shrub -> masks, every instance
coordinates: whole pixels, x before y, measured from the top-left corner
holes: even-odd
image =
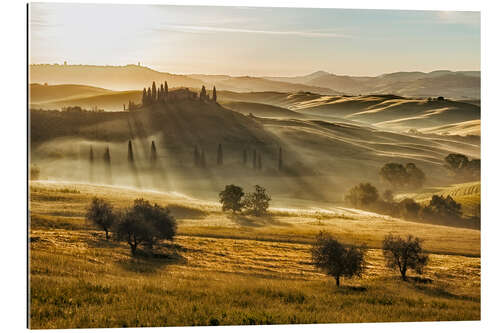
[[[403,217],[404,218],[415,219],[419,217],[419,213],[421,209],[421,208],[420,204],[419,204],[412,199],[408,198],[405,199],[398,203],[399,212],[399,216]]]
[[[401,188],[401,187],[414,189],[422,187],[425,181],[425,175],[422,170],[417,167],[414,163],[409,163],[404,166],[402,164],[394,163],[387,163],[380,169],[379,174],[382,179],[389,184],[394,188]]]
[[[365,207],[376,202],[379,196],[378,191],[374,186],[369,183],[360,183],[360,184],[350,189],[348,193],[345,197],[346,202],[347,202],[358,208]]]
[[[116,217],[113,211],[111,204],[104,200],[96,197],[94,197],[90,205],[87,209],[86,218],[100,228],[105,231],[106,239],[109,240],[109,232],[111,228],[116,220]]]
[[[433,219],[439,218],[442,219],[456,219],[460,218],[462,214],[461,205],[462,204],[458,203],[449,195],[445,198],[441,195],[433,195],[428,205],[422,209],[422,217]]]
[[[405,167],[407,175],[406,186],[407,187],[411,189],[417,189],[422,187],[425,181],[425,176],[424,172],[420,169],[413,163],[408,163]]]
[[[474,178],[479,178],[480,174],[481,163],[479,159],[469,160],[468,157],[462,154],[448,154],[444,160],[445,162],[444,166],[448,169],[453,176],[465,179]]]
[[[269,206],[269,202],[271,201],[271,197],[267,194],[265,188],[255,184],[255,193],[246,194],[243,203],[247,213],[256,216],[260,216],[266,214]]]
[[[241,187],[233,185],[226,185],[225,189],[219,193],[219,201],[221,202],[223,211],[232,210],[233,212],[240,211],[243,207],[242,199],[244,195],[243,189]]]
[[[410,235],[408,236],[406,240],[400,237],[390,234],[385,237],[383,244],[383,251],[387,267],[394,269],[398,269],[403,280],[407,279],[406,274],[408,269],[413,269],[417,274],[422,274],[424,268],[428,262],[428,256],[424,254],[421,245],[421,240]]]
[[[392,191],[390,190],[385,190],[382,196],[383,200],[387,201],[388,202],[393,202],[394,200],[394,195]]]
[[[168,208],[160,206],[156,204],[153,205],[142,199],[138,199],[134,201],[133,206],[121,214],[116,230],[118,240],[125,240],[130,246],[132,255],[135,255],[138,246],[142,244],[150,250],[161,240],[173,240],[177,229],[177,224],[175,218],[171,216]]]
[[[365,252],[364,248],[347,247],[342,244],[332,237],[329,233],[322,231],[317,236],[316,241],[311,250],[313,264],[320,269],[325,271],[326,274],[334,277],[336,281],[336,285],[340,287],[340,278],[345,277],[349,278],[355,276],[361,277],[365,267]]]

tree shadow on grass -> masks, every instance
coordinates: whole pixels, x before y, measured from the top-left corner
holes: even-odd
[[[367,291],[367,288],[362,286],[340,285],[342,286],[338,287],[334,287],[334,292],[339,293],[345,295],[357,293],[363,293]]]
[[[100,234],[87,240],[87,244],[89,247],[96,248],[115,248],[120,246],[120,244],[119,243],[114,241],[110,238],[111,239],[106,240],[105,236]]]
[[[170,246],[164,246],[154,251],[145,251],[141,249],[137,249],[135,255],[129,257],[129,258],[118,261],[118,265],[129,272],[142,273],[153,273],[169,265],[178,264],[186,264],[188,260],[179,253],[187,251],[187,250],[175,244],[171,244]]]
[[[271,215],[260,216],[258,217],[254,216],[234,214],[228,215],[229,219],[239,226],[248,227],[256,227],[254,228],[269,226],[288,226],[291,224],[277,220]]]
[[[419,282],[413,279],[408,280],[410,288],[411,288],[417,291],[429,296],[440,297],[455,300],[461,300],[480,301],[480,297],[469,296],[465,295],[458,295],[446,290],[444,286],[437,285],[433,285],[429,282],[425,283]]]

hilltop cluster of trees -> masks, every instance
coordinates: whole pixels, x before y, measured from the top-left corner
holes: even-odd
[[[366,269],[366,245],[358,247],[344,245],[334,238],[329,233],[322,231],[317,235],[316,240],[311,249],[311,253],[313,264],[327,274],[335,278],[337,286],[340,286],[340,281],[341,277],[350,278],[356,276],[360,278]],[[390,234],[383,239],[382,245],[386,266],[394,270],[398,270],[403,280],[407,281],[407,271],[410,269],[419,274],[423,274],[423,269],[428,263],[428,255],[424,254],[421,244],[421,240],[410,235],[405,239],[401,237]]]
[[[154,204],[142,199],[136,199],[131,207],[121,210],[114,209],[112,205],[103,199],[97,197],[92,199],[91,205],[87,208],[86,216],[87,220],[91,222],[105,232],[106,240],[111,238],[110,232],[114,235],[113,239],[117,241],[126,241],[130,247],[132,255],[135,255],[139,246],[143,246],[148,252],[152,252],[154,247],[162,240],[168,240],[172,241],[176,233],[177,227],[176,219],[171,215],[169,209],[160,205]]]
[[[252,193],[244,193],[241,187],[232,184],[226,186],[224,190],[219,193],[219,201],[221,202],[223,211],[231,211],[236,214],[237,212],[257,216],[261,216],[266,214],[269,207],[269,202],[271,201],[271,197],[267,194],[265,188],[255,184],[255,191]]]
[[[162,85],[161,83],[159,88],[156,87],[156,82],[155,84],[154,80],[151,87],[143,88],[142,100],[142,104],[143,106],[147,106],[158,102],[164,102],[167,100],[168,96],[168,84],[166,80]]]
[[[143,88],[142,99],[142,106],[148,106],[157,103],[166,103],[170,98],[168,85],[167,81],[161,84],[158,88],[155,81],[153,81],[151,86]],[[211,98],[204,85],[203,84],[199,96],[199,101],[208,101],[217,102],[217,93],[216,88],[214,85]],[[189,91],[190,90],[186,88],[184,91],[188,98],[197,99],[197,93]],[[137,106],[133,102],[129,101],[129,110],[134,110]],[[176,94],[174,93],[171,99],[176,99]]]
[[[401,218],[413,220],[420,220],[429,222],[442,223],[473,225],[475,221],[465,219],[462,213],[461,204],[456,202],[451,196],[433,195],[431,199],[427,204],[419,203],[410,198],[406,198],[398,202],[395,202],[391,191],[385,191],[381,197],[376,187],[369,183],[360,183],[349,190],[345,196],[345,201],[356,208],[369,209],[375,212]]]

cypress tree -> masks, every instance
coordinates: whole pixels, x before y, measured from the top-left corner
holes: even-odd
[[[245,165],[246,167],[247,161],[247,151],[245,148],[243,151],[243,165]]]
[[[194,152],[194,164],[196,167],[200,166],[200,156],[197,145],[195,145]]]
[[[90,145],[89,158],[90,165],[91,163],[92,165],[94,161],[94,157],[92,145]]]
[[[153,168],[156,164],[157,160],[157,153],[155,144],[154,139],[151,144],[151,152],[150,159],[151,165]]]
[[[106,147],[103,157],[103,158],[105,165],[106,179],[110,184],[112,183],[111,168],[111,159],[110,154],[109,147]]]
[[[147,103],[148,105],[152,103],[152,94],[151,89],[152,88],[148,87],[147,94],[147,99],[148,103]]]
[[[152,86],[152,97],[151,95],[153,103],[157,101],[157,91],[155,81],[153,81]]]
[[[202,149],[201,151],[200,164],[202,168],[206,168],[206,162],[204,150]]]
[[[134,163],[134,158],[132,145],[131,140],[129,140],[128,145],[128,162],[130,163]]]
[[[158,100],[162,100],[164,96],[164,87],[162,83],[160,86],[160,90],[158,98]]]
[[[257,168],[257,154],[255,148],[253,151],[253,162],[252,166],[254,170],[255,169]]]
[[[262,164],[261,155],[259,152],[257,162],[257,169],[260,170],[262,169]]]
[[[212,98],[213,102],[217,102],[217,97],[216,88],[214,84]]]
[[[89,158],[89,162],[90,166],[89,167],[89,181],[92,182],[93,182],[93,171],[94,157],[92,145],[90,145]]]
[[[280,146],[279,151],[278,166],[278,170],[280,170],[281,171],[283,166],[282,153],[282,149]]]
[[[168,85],[166,80],[164,83],[164,97],[167,98],[168,96]]]
[[[109,147],[106,147],[103,157],[104,161],[106,165],[110,165],[111,161]]]
[[[146,88],[143,88],[142,101],[143,106],[147,105],[147,93]]]
[[[206,99],[206,89],[204,85],[203,84],[200,94],[200,100],[202,101]]]
[[[217,156],[217,163],[218,165],[222,165],[223,163],[223,154],[222,145],[220,144],[218,145]]]

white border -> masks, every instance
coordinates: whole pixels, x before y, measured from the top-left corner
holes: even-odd
[[[346,8],[441,10],[481,10],[481,46],[482,94],[482,171],[482,209],[482,320],[477,322],[367,324],[300,325],[244,327],[188,328],[168,328],[169,332],[270,332],[281,331],[298,332],[314,330],[320,332],[352,332],[362,330],[373,332],[431,332],[445,330],[469,333],[473,330],[495,330],[499,309],[499,247],[500,222],[497,218],[495,190],[500,186],[498,172],[500,133],[500,108],[498,104],[500,85],[498,33],[500,29],[499,5],[497,1],[425,0],[414,1],[364,0],[337,1],[305,0],[286,1],[280,0],[206,0],[163,1],[147,0],[151,4],[207,5],[233,5],[287,7]],[[26,323],[26,96],[26,7],[24,1],[3,1],[1,10],[2,16],[1,23],[2,43],[0,81],[2,122],[0,130],[2,147],[1,156],[2,189],[1,193],[2,211],[2,234],[0,243],[2,260],[0,325],[5,332],[25,331]],[[140,1],[114,0],[100,1],[69,0],[52,2],[95,3],[140,3]],[[152,328],[158,332],[167,328]],[[134,333],[140,329],[128,329]],[[79,332],[83,330],[69,330]]]

